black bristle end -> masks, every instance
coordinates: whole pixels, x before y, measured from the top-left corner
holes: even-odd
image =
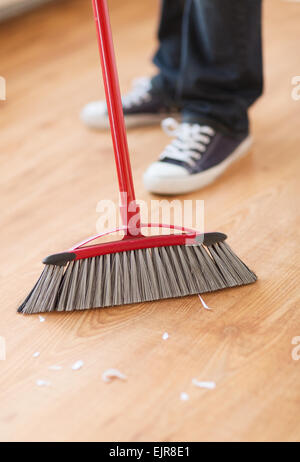
[[[65,266],[76,258],[76,254],[71,252],[63,252],[65,253],[60,253],[51,255],[47,257],[42,262],[46,265]]]
[[[227,235],[223,233],[217,232],[210,232],[202,235],[197,236],[196,238],[196,242],[200,244],[202,244],[206,246],[210,246],[224,241],[227,239]]]

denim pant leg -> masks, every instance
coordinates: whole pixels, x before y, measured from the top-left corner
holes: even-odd
[[[177,95],[177,88],[181,63],[182,33],[182,25],[185,0],[163,0],[161,6],[161,15],[158,33],[159,47],[153,59],[154,64],[159,68],[159,74],[152,79],[152,85],[161,91],[162,90],[174,101]]]
[[[248,107],[261,95],[263,86],[262,69],[261,34],[261,0],[186,0],[181,35],[182,39],[181,58],[181,64],[178,83],[178,96],[182,99],[183,109],[183,119],[187,121],[197,121],[210,124],[226,132],[246,133],[248,129]]]

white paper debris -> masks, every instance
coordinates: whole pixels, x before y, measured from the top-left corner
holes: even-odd
[[[40,323],[45,322],[45,318],[43,316],[39,315],[39,321],[42,322]]]
[[[36,358],[40,356],[40,352],[35,352],[33,355],[34,358]]]
[[[187,401],[189,400],[189,396],[186,392],[182,392],[180,395],[180,399],[183,401]]]
[[[51,385],[51,383],[50,382],[45,380],[40,379],[36,381],[36,385],[40,387],[46,387]]]
[[[167,340],[169,338],[169,334],[166,332],[165,332],[162,337],[163,340]]]
[[[212,381],[198,381],[198,380],[194,378],[192,381],[193,385],[197,386],[196,387],[208,389],[215,389],[216,387],[216,383]]]
[[[56,365],[52,365],[51,367],[50,365],[48,369],[50,370],[57,371],[62,370],[62,366]]]
[[[211,310],[211,308],[207,305],[199,293],[198,296],[202,304],[203,308],[207,310]]]
[[[103,372],[102,376],[102,380],[107,383],[111,382],[112,379],[117,378],[122,380],[126,380],[127,378],[124,374],[119,371],[119,370],[111,368]]]
[[[79,360],[77,361],[73,364],[71,368],[75,371],[81,369],[83,367],[84,363],[82,360]]]

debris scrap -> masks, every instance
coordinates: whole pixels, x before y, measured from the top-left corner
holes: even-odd
[[[46,387],[51,385],[51,383],[50,382],[45,380],[40,379],[36,381],[36,385],[40,387]]]
[[[195,379],[196,378],[192,379],[192,384],[196,386],[196,387],[208,389],[215,389],[216,387],[216,383],[212,381],[198,381],[199,380]]]
[[[198,296],[202,304],[203,308],[207,310],[211,310],[211,308],[207,305],[199,293]]]
[[[117,378],[123,380],[127,380],[127,377],[122,373],[118,370],[112,368],[107,370],[102,373],[102,380],[107,383],[111,382],[112,379]]]
[[[169,338],[169,334],[166,332],[165,332],[162,337],[163,340],[167,340]]]
[[[32,355],[35,359],[36,358],[40,356],[40,352],[36,351],[38,352],[36,352]]]
[[[57,371],[62,370],[62,366],[56,365],[52,365],[51,367],[50,365],[48,369],[50,370]]]
[[[77,361],[73,364],[71,368],[75,371],[81,369],[83,367],[84,363],[82,360],[79,360]]]
[[[39,321],[41,322],[45,322],[45,318],[43,316],[39,315]]]
[[[182,392],[180,395],[180,399],[183,401],[187,401],[189,400],[189,396],[186,392]]]

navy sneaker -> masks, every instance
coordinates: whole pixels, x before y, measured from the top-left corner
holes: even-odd
[[[237,137],[223,134],[209,126],[201,125],[194,123],[178,123],[173,118],[169,118],[163,121],[162,126],[165,132],[169,135],[175,138],[165,149],[160,156],[159,161],[155,162],[149,166],[144,175],[144,185],[147,190],[154,193],[171,195],[191,192],[204,187],[211,183],[225,171],[229,166],[233,162],[247,153],[252,143],[252,139],[248,134]]]
[[[145,77],[133,80],[132,90],[122,97],[122,101],[125,121],[127,128],[150,125],[160,124],[162,120],[171,115],[176,117],[179,113],[179,109],[176,105],[171,103],[167,100],[166,96],[153,89],[151,78]],[[85,124],[91,128],[101,129],[105,129],[109,128],[109,122],[106,101],[96,101],[86,105],[81,112],[81,119]]]

